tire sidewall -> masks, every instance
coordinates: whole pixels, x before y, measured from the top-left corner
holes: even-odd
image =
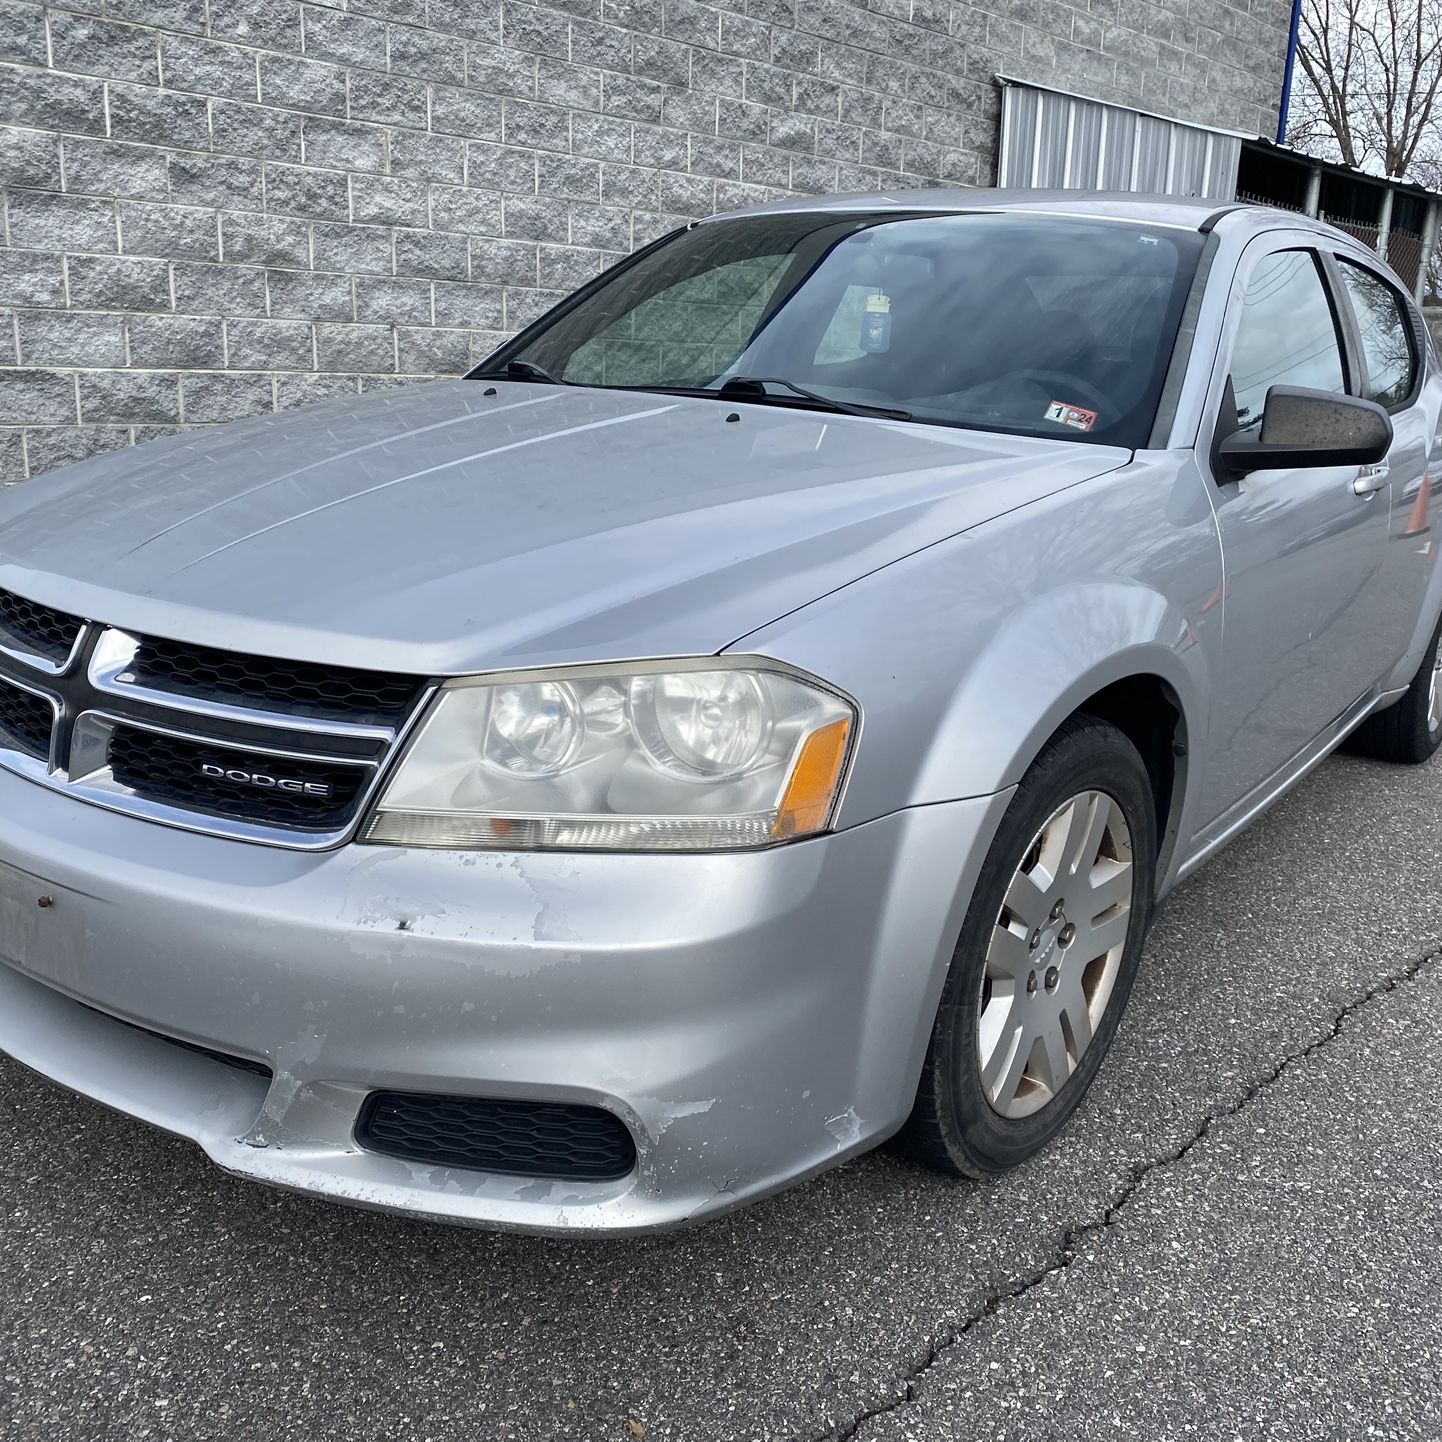
[[[1442,745],[1442,728],[1434,732],[1429,725],[1429,704],[1433,674],[1439,647],[1442,643],[1442,621],[1439,621],[1411,689],[1411,695],[1405,699],[1411,704],[1415,748],[1420,760],[1428,758]]]
[[[967,1170],[985,1173],[1002,1171],[1025,1160],[1056,1134],[1084,1096],[1108,1050],[1125,1007],[1145,943],[1155,886],[1156,828],[1155,806],[1142,759],[1124,735],[1104,723],[1094,723],[1054,744],[1029,771],[1002,820],[979,877],[948,976],[929,1063],[943,1068],[937,1089],[943,1129]],[[976,1040],[982,978],[987,948],[1010,881],[1036,833],[1062,803],[1085,789],[1104,792],[1120,805],[1131,833],[1133,853],[1132,919],[1110,999],[1089,1046],[1059,1095],[1033,1115],[1013,1120],[992,1109],[983,1092]]]

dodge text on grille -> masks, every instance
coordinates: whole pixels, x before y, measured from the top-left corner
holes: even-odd
[[[277,777],[261,772],[253,772],[238,768],[225,768],[212,763],[203,763],[200,768],[201,774],[207,778],[286,792],[303,794],[320,798],[330,798],[333,788],[327,783],[304,781],[293,778]]]

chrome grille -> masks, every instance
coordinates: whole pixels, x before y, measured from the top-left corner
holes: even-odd
[[[383,725],[401,720],[415,703],[422,686],[417,679],[380,673],[244,655],[142,636],[130,667],[137,685],[206,700],[215,700],[303,717]]]
[[[162,823],[276,845],[318,850],[350,838],[388,759],[421,709],[431,685],[421,678],[236,653],[133,634],[77,619],[0,590],[0,766],[95,804]],[[30,617],[22,644],[8,644],[18,636],[10,617]],[[60,622],[74,624],[68,641]]]
[[[334,763],[303,758],[283,758],[258,749],[225,747],[133,726],[117,725],[110,737],[109,762],[114,780],[140,796],[202,812],[306,830],[330,831],[347,822],[371,769],[359,763]]]
[[[6,591],[0,591],[0,644],[13,652],[49,663],[47,669],[62,666],[70,656],[83,624],[80,618],[48,607]]]
[[[43,696],[0,680],[0,743],[9,744],[28,755],[43,760],[48,757],[52,730],[55,720],[55,707]]]

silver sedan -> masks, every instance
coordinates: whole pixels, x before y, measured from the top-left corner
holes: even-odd
[[[691,224],[579,290],[467,376],[194,432],[85,462],[0,496],[0,1048],[60,1083],[191,1139],[234,1174],[362,1205],[506,1228],[622,1233],[695,1221],[797,1181],[888,1139],[943,1173],[977,1177],[1016,1165],[1045,1146],[1084,1097],[1116,1031],[1158,902],[1342,741],[1394,762],[1425,762],[1442,736],[1437,674],[1442,585],[1434,527],[1442,374],[1416,308],[1384,264],[1348,236],[1299,216],[1213,203],[972,191],[801,200]]]

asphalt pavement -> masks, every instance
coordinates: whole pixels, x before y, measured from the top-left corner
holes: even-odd
[[[288,1442],[470,1442],[474,1439],[864,1439],[1442,1438],[1442,1137],[1435,1103],[1442,1080],[1442,762],[1414,771],[1337,758],[1177,892],[1157,924],[1115,1049],[1064,1138],[1035,1162],[992,1184],[946,1184],[883,1151],[705,1228],[642,1241],[546,1241],[427,1226],[270,1192],[220,1175],[193,1149],[0,1063],[0,1438],[284,1439]]]

